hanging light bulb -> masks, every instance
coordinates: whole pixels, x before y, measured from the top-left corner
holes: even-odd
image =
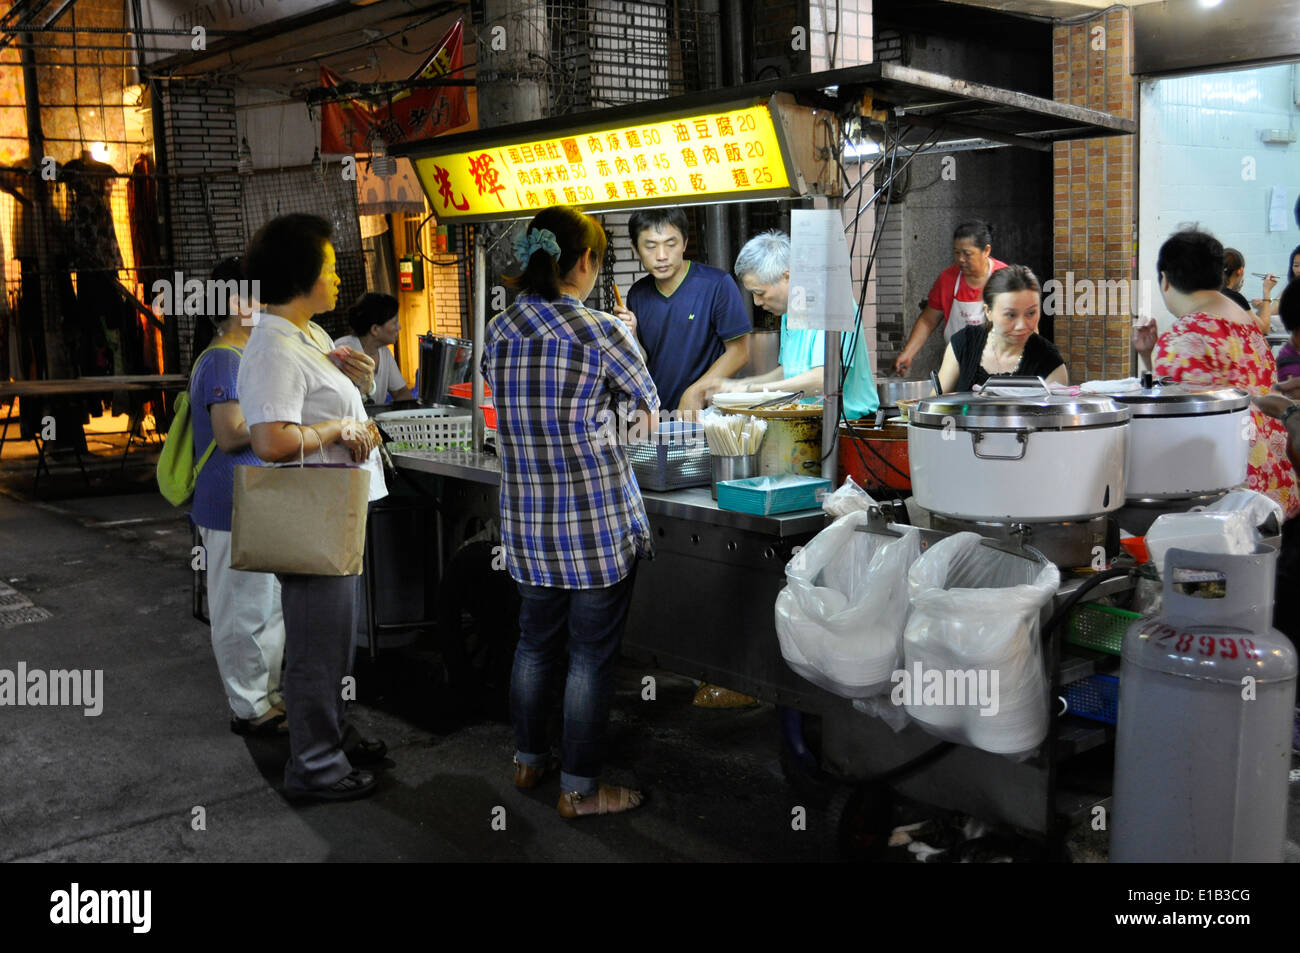
[[[318,147],[314,149],[313,159],[311,161],[311,166],[314,174],[319,178],[323,178],[324,169],[323,164]]]
[[[246,137],[242,137],[241,144],[238,154],[238,173],[241,175],[252,175],[254,171],[253,159],[251,150]]]
[[[397,164],[395,159],[387,155],[386,144],[380,137],[376,136],[372,143],[371,168],[374,173],[382,178],[387,178],[396,174]]]

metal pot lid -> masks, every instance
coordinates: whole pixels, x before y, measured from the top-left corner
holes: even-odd
[[[944,427],[950,418],[958,429],[1017,429],[1032,430],[1067,429],[1122,424],[1130,420],[1131,410],[1108,397],[1089,396],[987,397],[972,392],[947,394],[923,399],[909,414],[910,421],[920,426]]]
[[[1129,407],[1134,417],[1171,416],[1182,416],[1236,412],[1250,407],[1250,397],[1248,392],[1235,388],[1175,383],[1165,383],[1129,392],[1110,395],[1115,400]]]

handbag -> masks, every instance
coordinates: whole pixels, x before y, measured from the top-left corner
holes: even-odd
[[[364,468],[347,465],[304,465],[302,431],[298,466],[235,466],[231,550],[231,567],[238,570],[325,576],[352,576],[361,574],[371,473]]]

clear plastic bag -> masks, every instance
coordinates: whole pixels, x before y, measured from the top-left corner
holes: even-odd
[[[828,691],[847,698],[860,698],[888,690],[900,656],[900,642],[909,609],[906,573],[919,554],[919,532],[908,528],[901,537],[856,531],[869,520],[866,512],[853,512],[841,517],[820,533],[786,565],[787,585],[777,597],[775,609],[776,628],[783,657],[796,673]]]
[[[851,476],[846,476],[844,483],[832,493],[827,494],[822,504],[823,510],[831,516],[836,518],[844,516],[851,512],[864,511],[877,504],[873,497],[858,485]]]
[[[1060,573],[1055,565],[991,548],[975,533],[958,533],[930,547],[910,569],[908,581],[913,609],[903,637],[904,667],[890,699],[905,706],[910,716],[931,734],[994,753],[1021,754],[1034,750],[1045,738],[1049,720],[1047,685],[1041,641],[1041,615],[1059,588]]]
[[[1260,529],[1277,533],[1285,519],[1284,510],[1278,502],[1260,492],[1242,488],[1233,490],[1205,508],[1205,512],[1245,512],[1252,525]],[[1273,523],[1268,523],[1271,516]]]

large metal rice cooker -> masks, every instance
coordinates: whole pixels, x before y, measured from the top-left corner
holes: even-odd
[[[822,404],[818,403],[795,409],[734,409],[727,412],[760,417],[767,421],[767,427],[760,451],[760,476],[791,474],[821,477]]]
[[[1249,393],[1233,388],[1144,381],[1141,389],[1109,395],[1131,410],[1126,481],[1127,504],[1119,519],[1122,527],[1141,536],[1152,521],[1164,512],[1182,512],[1194,505],[1208,503],[1246,480],[1251,439]]]
[[[1111,548],[1107,515],[1121,507],[1125,499],[1125,454],[1131,410],[1107,397],[1024,396],[985,397],[971,393],[958,393],[923,399],[910,413],[908,433],[912,488],[916,502],[932,514],[932,527],[951,531],[970,530],[993,538],[1020,536],[1061,566],[1089,565],[1096,547]]]

